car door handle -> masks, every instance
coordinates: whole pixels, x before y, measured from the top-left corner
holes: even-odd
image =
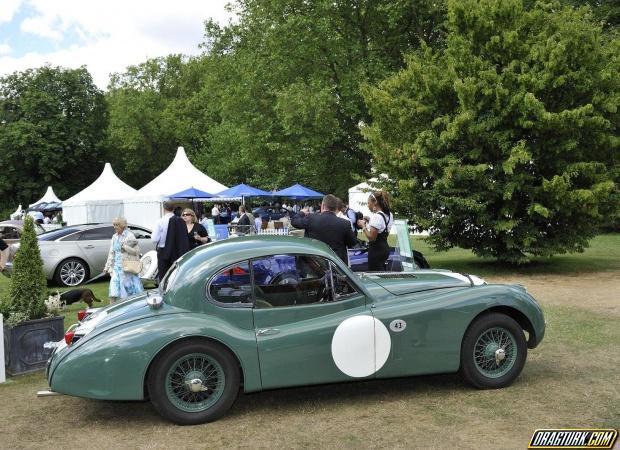
[[[278,329],[271,328],[267,328],[265,329],[260,329],[256,331],[256,336],[266,336],[278,334],[281,331]]]
[[[87,245],[83,247],[86,249],[92,249],[96,247],[93,245]]]

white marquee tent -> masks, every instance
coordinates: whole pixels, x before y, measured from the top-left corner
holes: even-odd
[[[112,169],[110,163],[106,163],[101,175],[90,185],[80,192],[63,202],[63,218],[69,226],[82,223],[110,222],[116,217],[125,216],[123,199],[133,196],[137,191],[117,177]]]
[[[143,226],[152,229],[162,214],[162,202],[172,194],[192,187],[212,194],[226,190],[226,186],[214,180],[199,170],[189,161],[183,147],[178,147],[175,157],[170,166],[154,179],[124,201],[125,209],[125,216],[129,223]]]
[[[22,205],[20,203],[19,205],[14,213],[10,214],[10,219],[12,220],[16,220],[21,218],[23,213]]]
[[[47,190],[43,197],[37,201],[29,205],[30,208],[41,203],[61,203],[61,201],[55,194],[52,187],[48,186]]]
[[[348,189],[348,203],[350,208],[356,211],[362,212],[363,216],[370,216],[370,211],[367,206],[367,201],[372,188],[368,182],[363,182]],[[370,179],[370,183],[376,182],[376,179]]]

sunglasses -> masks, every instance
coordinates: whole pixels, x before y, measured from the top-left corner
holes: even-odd
[[[182,216],[193,216],[193,214],[185,213],[183,213]]]

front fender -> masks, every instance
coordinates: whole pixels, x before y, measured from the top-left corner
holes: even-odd
[[[254,330],[249,330],[231,327],[229,323],[219,318],[203,314],[187,312],[145,318],[117,326],[94,336],[74,349],[63,354],[62,360],[55,362],[49,376],[49,383],[52,390],[57,392],[80,397],[111,400],[144,400],[144,382],[149,365],[161,350],[177,341],[189,337],[204,337],[218,341],[230,349],[240,362],[246,391],[260,390],[260,375]]]

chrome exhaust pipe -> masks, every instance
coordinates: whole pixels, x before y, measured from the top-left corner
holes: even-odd
[[[37,397],[43,397],[60,396],[64,395],[64,394],[49,390],[40,390],[42,391],[37,391]]]

